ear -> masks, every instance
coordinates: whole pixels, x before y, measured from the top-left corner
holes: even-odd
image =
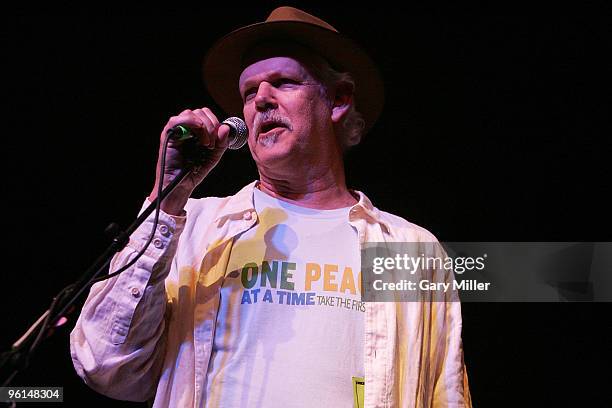
[[[351,83],[342,82],[337,85],[335,89],[333,102],[332,107],[332,114],[331,119],[334,124],[342,123],[342,122],[348,113],[350,108],[353,103],[353,95],[354,87]]]

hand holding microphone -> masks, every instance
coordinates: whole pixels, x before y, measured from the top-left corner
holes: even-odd
[[[171,117],[162,132],[160,139],[160,145],[155,184],[149,198],[150,202],[156,198],[158,185],[162,181],[164,187],[172,181],[189,162],[185,155],[194,149],[205,149],[205,159],[162,201],[162,210],[170,214],[177,215],[181,214],[184,206],[196,186],[202,182],[206,176],[219,161],[227,148],[237,149],[243,146],[246,142],[248,131],[243,121],[238,118],[228,118],[222,124],[209,108],[202,108],[193,110],[185,110],[178,115]],[[167,136],[170,137],[167,147],[163,181],[159,180],[159,176],[164,144]]]
[[[229,126],[230,130],[228,138],[229,143],[228,148],[233,150],[237,150],[246,144],[248,134],[248,130],[243,120],[237,117],[229,117],[220,124]],[[177,125],[170,129],[169,129],[167,133],[173,140],[184,141],[192,140],[197,138],[193,130],[186,126],[182,125]]]

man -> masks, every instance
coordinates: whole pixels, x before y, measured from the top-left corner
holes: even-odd
[[[212,96],[230,115],[242,111],[249,130],[248,144],[260,178],[229,198],[188,199],[194,189],[208,174],[227,148],[229,131],[208,108],[186,110],[169,120],[161,135],[180,123],[197,131],[202,145],[209,149],[209,159],[189,175],[162,203],[162,212],[152,245],[134,266],[118,276],[93,286],[71,337],[71,351],[77,373],[94,389],[113,398],[141,401],[154,399],[155,407],[342,407],[349,406],[388,407],[471,406],[461,347],[461,316],[458,302],[364,303],[361,298],[360,248],[364,243],[392,241],[436,242],[432,234],[400,218],[376,209],[363,194],[346,188],[342,152],[359,142],[362,132],[372,127],[382,108],[382,83],[369,57],[327,23],[300,10],[284,7],[274,10],[265,22],[239,29],[220,40],[208,54],[204,68],[207,85]],[[153,221],[149,220],[131,238],[127,248],[115,257],[110,269],[115,270],[130,261],[147,241]],[[184,164],[179,142],[170,142],[163,180],[158,179],[148,201],[156,199],[159,183],[166,185]],[[365,378],[364,401],[359,395],[359,379]]]

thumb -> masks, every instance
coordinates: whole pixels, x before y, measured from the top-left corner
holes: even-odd
[[[221,124],[221,125],[218,130],[217,134],[218,140],[217,146],[223,148],[227,148],[229,144],[229,137],[231,129],[229,125],[225,124]]]

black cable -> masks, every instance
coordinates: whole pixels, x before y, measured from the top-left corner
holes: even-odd
[[[159,180],[156,200],[156,204],[154,222],[152,230],[147,242],[141,251],[127,264],[120,269],[106,276],[90,280],[89,284],[97,283],[97,282],[109,279],[123,272],[132,266],[145,252],[153,240],[159,220],[159,216],[161,207],[163,183],[163,178],[166,158],[167,148],[170,138],[170,134],[167,134],[164,141],[164,146],[162,152],[160,167],[158,175]]]
[[[126,270],[136,263],[139,258],[142,257],[154,238],[159,221],[159,215],[161,210],[161,206],[163,185],[163,178],[168,144],[170,140],[170,134],[166,134],[163,145],[160,167],[158,175],[159,180],[156,201],[154,223],[149,237],[145,245],[131,261],[118,270],[105,276],[95,278],[110,264],[110,259],[106,261],[104,265],[99,269],[85,285],[87,287],[95,283],[109,279],[118,275]],[[73,290],[75,284],[70,284],[61,290],[54,298],[48,310],[47,315],[44,320],[35,339],[32,343],[29,349],[28,355],[32,354],[40,342],[47,330],[58,304],[61,304],[61,300]],[[19,351],[20,347],[14,351]]]

